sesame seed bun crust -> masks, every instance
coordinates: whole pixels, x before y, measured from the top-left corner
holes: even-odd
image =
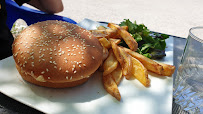
[[[80,80],[76,81],[68,82],[63,82],[59,83],[55,82],[44,82],[38,81],[34,78],[32,77],[34,76],[30,76],[32,75],[24,71],[18,66],[16,64],[16,67],[18,70],[20,74],[23,78],[25,80],[28,82],[38,85],[46,87],[57,88],[61,88],[72,87],[83,84],[83,83],[87,82],[89,78],[84,78]]]
[[[88,31],[76,25],[61,21],[50,20],[36,23],[24,29],[14,41],[13,44],[13,55],[18,71],[21,72],[21,71],[25,72],[26,78],[28,75],[34,79],[33,83],[40,82],[44,84],[36,84],[39,85],[46,86],[44,82],[57,83],[76,82],[84,79],[88,79],[90,75],[96,71],[100,65],[102,61],[102,47],[97,38],[96,38]],[[21,75],[23,78],[24,76],[22,73]]]

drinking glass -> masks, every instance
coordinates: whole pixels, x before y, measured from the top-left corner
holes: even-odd
[[[194,27],[189,30],[189,33],[185,47],[180,64],[177,73],[177,75],[175,80],[174,89],[173,95],[175,100],[175,103],[180,105],[182,109],[190,113],[199,114],[203,114],[203,27]]]

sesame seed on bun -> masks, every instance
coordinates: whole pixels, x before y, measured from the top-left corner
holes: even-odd
[[[102,61],[102,57],[103,51],[102,47],[97,38],[94,37],[89,31],[78,26],[77,25],[66,22],[54,20],[49,20],[47,21],[39,22],[31,25],[22,31],[14,41],[13,44],[13,57],[16,63],[16,67],[23,79],[31,83],[42,86],[49,87],[58,88],[71,87],[79,85],[87,81],[92,74],[98,69]]]

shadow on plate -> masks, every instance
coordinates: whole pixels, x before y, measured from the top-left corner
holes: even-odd
[[[43,97],[53,102],[76,103],[89,102],[93,100],[98,99],[106,95],[107,93],[104,89],[102,83],[102,73],[98,71],[93,74],[93,75],[88,81],[81,85],[75,87],[58,89],[53,88],[49,88],[45,87],[37,86],[28,82],[27,83],[26,85],[38,96]]]

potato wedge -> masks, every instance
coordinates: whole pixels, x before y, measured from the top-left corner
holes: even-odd
[[[109,41],[111,42],[112,49],[114,54],[116,58],[119,62],[120,63],[124,64],[122,63],[124,63],[124,58],[121,54],[119,49],[118,48],[117,44],[113,41]]]
[[[121,28],[126,29],[124,30],[128,31],[128,26],[121,26]]]
[[[121,41],[120,39],[119,39],[109,38],[109,42],[110,41],[116,42],[114,43],[118,45]]]
[[[155,73],[161,75],[163,70],[163,66],[156,62],[138,53],[126,48],[123,48],[125,51],[133,57],[139,60],[144,66],[147,70]]]
[[[120,39],[121,37],[118,33],[118,31],[114,29],[105,28],[104,26],[101,26],[97,27],[97,30],[90,30],[90,33],[91,31],[93,35],[98,38],[98,39],[103,37],[108,38]],[[121,28],[126,29],[124,30],[128,30],[128,26],[122,26]]]
[[[128,26],[120,26],[116,24],[112,23],[108,23],[108,25],[107,26],[112,29],[114,30],[118,30],[116,29],[121,28],[127,31],[128,30]]]
[[[90,30],[90,31],[95,37],[99,39],[99,38],[108,37],[108,32],[107,34],[106,30]]]
[[[121,39],[121,36],[119,35],[117,30],[115,29],[106,29],[107,34],[108,34],[107,38],[120,39]],[[122,26],[121,28],[126,29],[124,30],[128,30],[128,26]]]
[[[107,40],[109,39],[104,38],[100,38],[99,41],[102,45],[104,47],[108,49],[111,48],[111,43]]]
[[[102,81],[104,86],[105,90],[119,101],[121,100],[121,96],[119,91],[118,88],[118,87],[116,83],[113,79],[111,74],[107,75],[103,75]]]
[[[120,63],[122,67],[122,72],[126,79],[129,80],[131,77],[131,72],[133,65],[132,67],[132,62],[131,58],[122,48],[118,47],[120,51],[120,52],[124,59],[124,63]]]
[[[109,50],[107,48],[103,47],[103,58],[102,59],[103,61],[107,59],[105,58],[107,58],[109,54]]]
[[[107,26],[112,29],[114,30],[118,30],[119,27],[120,29],[120,26],[116,24],[112,23],[108,23],[108,25]]]
[[[166,76],[172,76],[172,74],[173,74],[175,70],[175,66],[162,63],[158,63],[163,66],[163,72],[162,70],[161,75]]]
[[[103,66],[104,71],[103,74],[104,76],[110,74],[111,72],[117,68],[118,64],[118,62],[112,50],[109,50],[109,54],[106,60],[104,61]]]
[[[126,78],[127,79],[129,80],[130,78],[130,72],[132,68],[132,66],[131,59],[125,51],[120,47],[115,44],[115,42],[111,41],[112,48],[116,58],[119,62],[122,68],[122,72],[123,74]]]
[[[145,87],[149,87],[150,85],[150,79],[148,78],[148,74],[147,70],[140,61],[135,58],[131,56],[133,67],[131,72],[134,77],[142,83]]]
[[[136,41],[130,34],[130,33],[125,30],[121,28],[118,29],[118,34],[121,36],[128,46],[132,51],[136,51],[138,47],[138,43]]]
[[[121,38],[119,34],[118,35],[117,30],[110,29],[106,29],[104,30],[90,30],[90,31],[93,35],[99,39],[100,38],[104,38],[102,37],[109,38],[120,39]]]
[[[113,29],[118,31],[118,33],[126,43],[128,46],[132,51],[136,51],[138,47],[138,43],[136,41],[131,35],[129,32],[122,28],[118,25],[111,23],[109,23],[108,26],[109,27]]]
[[[117,85],[119,85],[121,80],[122,80],[123,76],[122,73],[122,69],[120,65],[118,65],[118,67],[110,74],[112,74],[112,78],[113,78]]]
[[[120,39],[121,38],[117,31],[118,30],[110,29],[106,29],[107,37],[105,38],[109,38]]]
[[[102,26],[100,26],[96,28],[98,29],[96,30],[106,30],[106,27]]]
[[[118,29],[120,26],[112,23],[108,23],[108,27],[112,29],[111,30],[115,31],[113,35],[112,34],[110,38],[117,39],[117,38],[121,38],[121,37],[118,33]],[[125,28],[126,30],[126,27],[122,27]]]
[[[102,61],[103,61],[100,66],[98,70],[102,72],[104,71],[103,66],[104,61],[105,61],[109,54],[109,52],[107,48],[103,47],[103,56]]]

